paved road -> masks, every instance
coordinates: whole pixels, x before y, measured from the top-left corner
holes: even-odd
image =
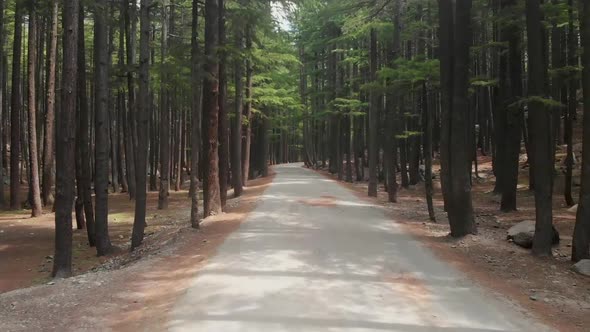
[[[169,317],[168,328],[173,331],[243,332],[322,331],[406,331],[415,332],[438,331],[468,332],[507,331],[550,331],[513,306],[480,289],[448,265],[441,261],[384,215],[380,208],[361,201],[342,186],[296,164],[276,167],[277,176],[259,205],[238,230],[227,239],[218,252],[195,277],[189,290],[176,304]]]

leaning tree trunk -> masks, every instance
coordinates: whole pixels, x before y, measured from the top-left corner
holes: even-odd
[[[108,229],[108,198],[109,164],[109,132],[108,109],[108,88],[109,78],[108,69],[109,65],[108,42],[108,25],[107,8],[108,4],[106,0],[97,0],[95,10],[94,37],[94,49],[95,53],[94,57],[95,65],[94,85],[95,93],[95,167],[95,226],[96,244],[97,252],[99,256],[107,255],[111,250],[111,244]]]
[[[149,94],[149,59],[150,23],[149,12],[150,0],[141,0],[140,5],[140,47],[139,70],[139,95],[137,111],[135,115],[138,145],[137,143],[135,163],[136,169],[136,196],[135,215],[133,227],[132,240],[131,248],[133,249],[137,247],[142,243],[144,235],[147,197],[147,168],[148,146]]]
[[[220,194],[219,179],[218,131],[219,113],[219,107],[218,103],[219,97],[219,63],[216,55],[219,41],[219,17],[218,0],[206,0],[205,5],[205,56],[206,60],[203,90],[203,155],[204,159],[203,166],[204,181],[203,185],[204,189],[204,217],[221,213],[222,209]]]
[[[77,73],[78,29],[79,0],[64,1],[63,14],[63,53],[61,109],[56,118],[57,127],[62,128],[56,132],[56,176],[55,251],[53,270],[52,275],[57,278],[62,278],[71,276],[72,256],[72,207],[74,198],[75,184],[73,175],[75,171],[75,149],[76,89]]]
[[[34,2],[30,6],[28,45],[28,52],[27,56],[28,62],[27,70],[28,80],[27,88],[28,96],[28,134],[29,156],[29,185],[31,197],[32,213],[32,217],[37,217],[42,215],[42,207],[40,191],[37,136],[37,126],[36,122],[37,112],[36,108],[37,104],[36,95],[36,75],[37,53],[37,16]]]
[[[44,204],[48,206],[53,204],[53,200],[54,168],[54,146],[55,148],[54,135],[55,109],[56,79],[57,46],[58,32],[58,0],[52,0],[51,31],[49,55],[48,74],[47,101],[44,127],[45,137],[43,151],[42,199]]]
[[[582,177],[579,204],[577,212],[572,244],[572,260],[576,262],[583,259],[590,259],[590,4],[586,1],[579,1],[580,26],[582,46],[583,52],[581,56],[583,70],[582,77],[583,99],[584,106],[583,123],[583,141],[582,164]]]

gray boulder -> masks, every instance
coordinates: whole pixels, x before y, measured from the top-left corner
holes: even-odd
[[[533,241],[535,230],[535,221],[529,220],[518,223],[510,228],[507,233],[507,239],[513,241],[517,245],[528,249],[532,248]],[[558,231],[553,227],[553,245],[559,244],[560,239]]]
[[[572,269],[576,272],[583,275],[588,276],[590,276],[590,259],[584,259],[573,265]]]

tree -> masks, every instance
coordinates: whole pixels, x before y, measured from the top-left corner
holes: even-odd
[[[379,116],[378,107],[379,102],[379,97],[375,91],[371,91],[371,100],[368,119],[369,119],[369,181],[368,196],[377,197],[377,168],[378,154],[379,152],[377,144]],[[371,81],[376,81],[376,77],[378,66],[377,61],[377,32],[375,29],[371,29],[370,34],[370,73]]]
[[[454,10],[450,0],[439,1],[440,7],[441,45],[440,53],[441,71],[441,81],[444,85],[442,96],[442,126],[441,151],[442,181],[445,204],[453,237],[461,237],[476,231],[471,195],[471,163],[468,119],[469,109],[468,89],[469,85],[469,49],[471,42],[471,21],[472,0],[460,0],[456,2]]]
[[[139,73],[139,95],[138,106],[136,116],[137,122],[136,126],[137,130],[138,145],[136,151],[135,166],[136,164],[136,181],[137,187],[135,211],[131,248],[133,249],[137,247],[142,243],[144,234],[146,210],[147,188],[147,168],[148,146],[149,84],[149,61],[150,21],[149,12],[150,0],[141,0],[140,5],[140,50]]]
[[[206,60],[204,68],[205,76],[203,86],[203,155],[204,159],[203,166],[204,181],[203,185],[204,189],[204,216],[208,216],[221,213],[222,206],[221,203],[219,181],[219,157],[218,152],[219,148],[218,143],[219,107],[218,103],[219,97],[219,63],[216,57],[219,44],[219,12],[217,0],[206,0],[205,5],[205,56]]]
[[[109,235],[108,226],[108,196],[109,174],[109,132],[108,109],[109,79],[109,75],[108,71],[109,63],[108,33],[109,29],[108,22],[108,2],[105,0],[97,0],[95,6],[94,39],[94,59],[95,73],[94,77],[95,95],[95,199],[95,224],[96,246],[98,255],[103,256],[109,254],[112,248]]]
[[[62,100],[61,109],[56,118],[57,126],[62,129],[56,132],[56,172],[55,255],[52,275],[57,278],[63,278],[71,276],[72,256],[72,206],[74,198],[75,183],[73,175],[75,170],[75,140],[76,96],[77,68],[79,0],[72,0],[64,3],[63,12],[63,26],[64,35],[63,39]]]
[[[162,74],[164,82],[161,89],[160,128],[160,186],[159,191],[158,210],[167,209],[168,207],[170,180],[170,120],[169,97],[170,91],[166,85],[169,78],[168,73],[164,72]],[[162,23],[162,45],[161,50],[162,62],[164,62],[167,56],[168,48],[169,10],[173,10],[169,5],[168,1],[162,1],[162,12],[163,16]]]
[[[227,190],[229,170],[229,122],[226,101],[227,95],[227,83],[226,64],[227,58],[225,49],[226,45],[226,37],[225,0],[219,0],[218,6],[219,10],[219,36],[218,54],[219,62],[219,77],[218,111],[219,117],[218,121],[219,135],[219,144],[218,148],[219,158],[219,175],[220,199],[222,208],[226,205],[227,197]]]
[[[89,125],[91,121],[89,114],[87,93],[86,72],[86,56],[84,44],[85,38],[84,19],[85,17],[83,5],[79,5],[78,29],[77,84],[78,130],[76,136],[76,154],[77,166],[79,166],[79,176],[77,184],[79,198],[82,202],[84,213],[89,244],[92,247],[96,245],[94,209],[92,199],[92,184],[90,146],[90,129]]]
[[[244,61],[241,55],[244,49],[244,44],[243,35],[241,28],[237,28],[235,34],[236,34],[235,38],[236,48],[239,54],[235,60],[234,69],[235,92],[234,105],[234,117],[232,127],[231,164],[232,183],[234,188],[234,196],[237,197],[241,196],[243,192],[242,156],[242,122],[244,96],[243,67]]]
[[[36,108],[37,104],[36,93],[36,65],[38,61],[37,56],[37,16],[35,4],[32,0],[29,4],[30,15],[29,16],[28,57],[27,73],[28,79],[28,118],[28,133],[29,155],[29,170],[30,174],[29,183],[32,211],[32,217],[39,217],[42,213],[42,208],[40,192],[39,169],[37,143],[37,126],[36,122],[37,112]]]
[[[542,101],[544,96],[546,71],[543,56],[543,30],[539,0],[526,0],[528,55],[528,66],[529,82],[528,86],[529,114],[531,129],[535,135],[532,144],[533,153],[532,158],[535,197],[536,219],[535,235],[533,241],[533,254],[543,256],[552,256],[551,248],[553,243],[552,210],[553,164],[552,147],[553,143],[551,137],[551,115],[548,109]]]
[[[23,8],[22,1],[16,1],[14,28],[13,51],[12,74],[11,111],[11,122],[10,180],[10,208],[16,210],[21,208],[20,193],[20,161],[21,149],[20,145],[21,135],[21,111],[22,105],[21,82],[21,73],[22,41],[22,15]]]
[[[53,0],[51,4],[51,31],[49,55],[49,72],[47,94],[47,102],[44,126],[44,135],[43,158],[42,199],[45,206],[53,204],[54,167],[55,149],[54,134],[56,87],[56,74],[57,52],[58,28],[58,10],[59,5],[57,0]]]
[[[579,8],[580,33],[583,51],[581,55],[581,61],[583,69],[582,76],[583,100],[584,109],[583,118],[583,143],[582,166],[582,177],[579,202],[573,236],[572,251],[572,260],[575,262],[585,259],[590,259],[590,22],[590,3],[583,1],[579,1]]]
[[[201,94],[199,50],[199,42],[198,38],[199,34],[198,16],[199,10],[199,4],[198,0],[192,0],[192,18],[191,41],[191,82],[193,87],[197,87],[196,92],[193,92],[191,100],[192,121],[191,142],[191,164],[190,181],[191,213],[190,220],[193,228],[199,228],[198,206],[199,190],[198,186],[199,166],[199,152],[201,144],[201,130]]]

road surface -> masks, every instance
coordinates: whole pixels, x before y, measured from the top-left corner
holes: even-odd
[[[550,331],[521,310],[478,287],[459,272],[440,260],[386,216],[380,207],[359,200],[352,192],[333,181],[304,168],[299,164],[276,166],[276,177],[257,207],[237,231],[228,237],[215,256],[199,271],[185,295],[178,300],[169,316],[167,328],[172,331],[238,332],[326,331],[405,331],[416,332],[439,331],[459,332],[524,331]]]

